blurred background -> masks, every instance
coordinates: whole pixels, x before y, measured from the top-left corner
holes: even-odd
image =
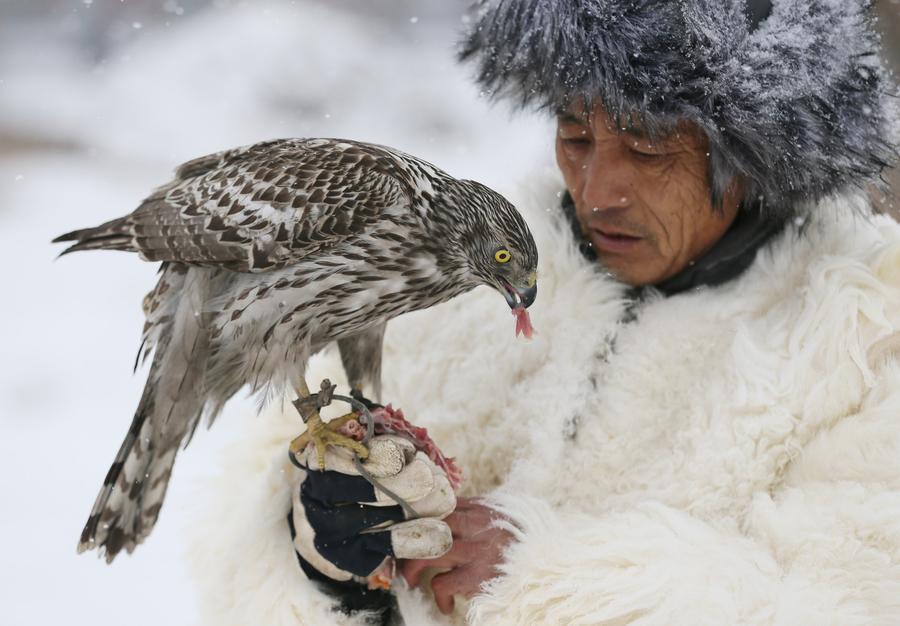
[[[0,4],[0,257],[5,295],[0,308],[0,492],[3,504],[0,520],[0,623],[5,625],[65,623],[102,625],[193,624],[196,616],[182,540],[194,483],[220,461],[215,454],[254,407],[248,399],[233,400],[213,430],[198,436],[180,459],[160,521],[146,544],[110,567],[91,554],[75,556],[77,538],[139,398],[145,373],[130,374],[143,322],[140,301],[154,282],[155,267],[128,255],[78,254],[56,262],[50,240],[62,232],[99,223],[131,211],[152,188],[168,180],[176,164],[205,153],[278,136],[339,136],[388,144],[425,158],[458,177],[475,178],[502,191],[551,159],[552,127],[547,120],[489,106],[454,61],[454,44],[465,19],[466,0],[316,0],[240,2],[233,0],[7,0]],[[900,1],[878,0],[876,7],[889,55],[900,68]]]

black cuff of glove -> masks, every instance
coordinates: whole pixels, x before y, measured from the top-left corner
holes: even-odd
[[[339,601],[339,607],[342,612],[348,614],[359,611],[370,611],[378,614],[372,623],[379,624],[386,626],[390,624],[403,623],[399,619],[399,609],[394,596],[388,591],[379,589],[371,590],[364,585],[353,580],[345,581],[337,581],[326,576],[313,567],[295,550],[299,565],[307,578],[315,583],[324,592]],[[287,518],[292,540],[296,535],[293,519],[293,511],[289,511]]]
[[[400,506],[369,506],[361,503],[375,501],[374,487],[360,476],[350,476],[338,472],[310,470],[300,489],[300,498],[307,520],[315,532],[314,547],[326,559],[339,568],[358,576],[367,576],[379,566],[387,556],[393,556],[390,532],[365,533],[364,530],[390,523],[403,521],[405,516]]]

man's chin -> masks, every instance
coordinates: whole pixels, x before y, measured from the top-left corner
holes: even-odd
[[[651,265],[639,257],[631,258],[618,254],[597,251],[597,256],[605,271],[620,282],[634,287],[656,284],[664,279],[663,272],[655,271]]]

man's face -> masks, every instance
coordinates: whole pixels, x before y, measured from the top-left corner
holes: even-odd
[[[738,208],[738,191],[735,185],[728,191],[719,212],[712,209],[708,176],[708,143],[702,132],[690,123],[682,124],[668,137],[651,140],[639,128],[617,129],[599,104],[588,111],[578,104],[558,113],[556,148],[557,161],[574,202],[581,229],[605,267],[624,282],[633,285],[655,284],[675,275],[710,248],[726,231],[736,216]]]

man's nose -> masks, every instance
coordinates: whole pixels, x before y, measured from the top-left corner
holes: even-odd
[[[627,167],[623,166],[621,157],[617,158],[613,155],[598,154],[586,164],[584,173],[585,179],[582,189],[582,202],[584,207],[593,212],[600,212],[627,208],[631,201],[631,194],[630,175]]]

